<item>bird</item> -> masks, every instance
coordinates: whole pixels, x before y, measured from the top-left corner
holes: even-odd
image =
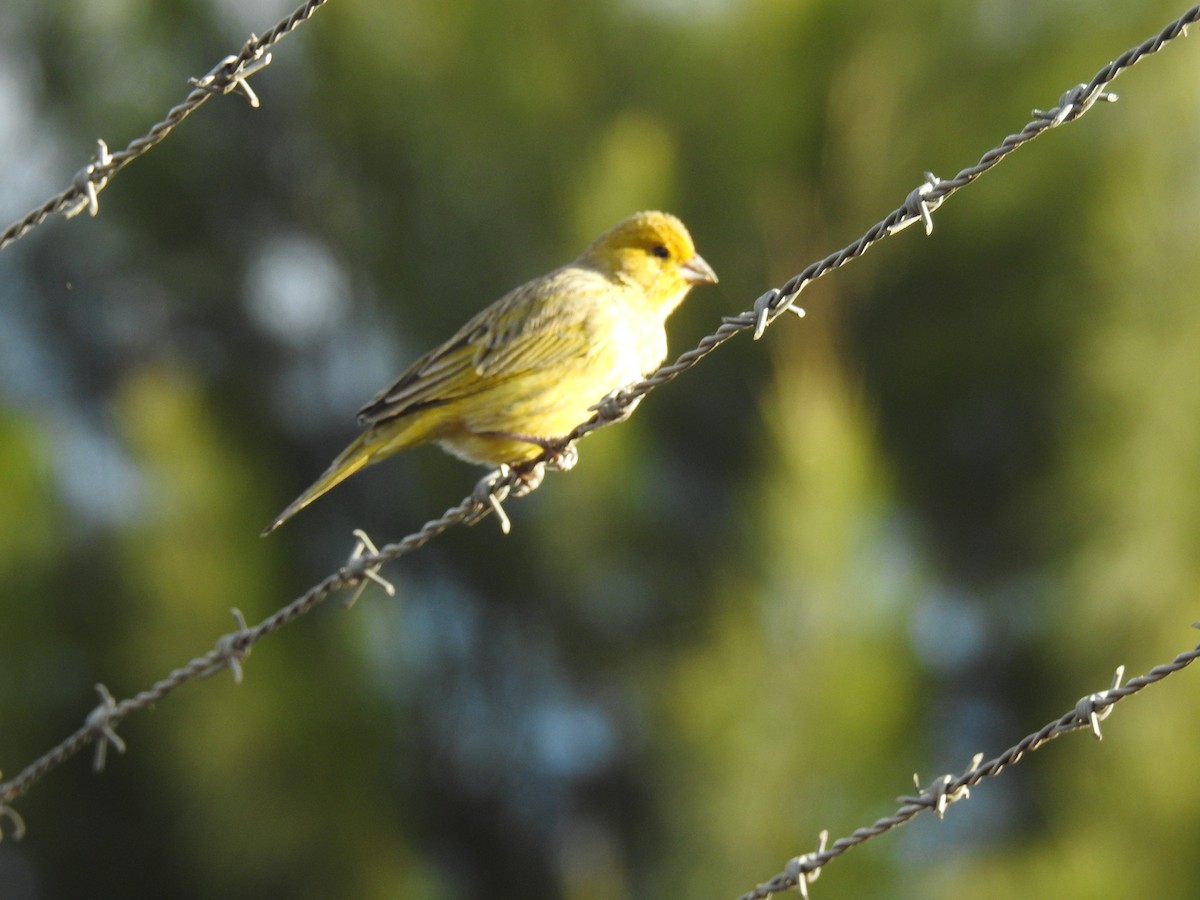
[[[718,275],[696,251],[687,227],[674,215],[657,211],[636,212],[602,234],[575,260],[514,289],[471,318],[448,340],[426,353],[360,409],[357,422],[365,429],[330,465],[326,471],[263,530],[264,537],[349,476],[401,451],[431,443],[468,462],[489,467],[520,464],[560,449],[571,430],[589,418],[598,401],[654,371],[667,356],[666,320],[695,285],[716,284]]]

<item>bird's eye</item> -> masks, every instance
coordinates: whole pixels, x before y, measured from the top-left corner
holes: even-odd
[[[660,244],[653,247],[651,252],[657,257],[664,259],[669,258],[670,254],[669,250],[665,246]]]

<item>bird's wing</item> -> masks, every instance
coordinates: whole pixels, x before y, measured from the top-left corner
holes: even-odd
[[[614,288],[609,281],[595,271],[567,266],[516,289],[473,317],[451,339],[423,356],[358,412],[359,424],[367,426],[426,407],[443,404],[487,390],[500,383],[556,364],[565,358],[588,355],[589,335],[585,320],[589,309],[588,296]]]

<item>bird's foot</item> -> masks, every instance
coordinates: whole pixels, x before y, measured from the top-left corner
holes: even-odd
[[[538,462],[529,469],[518,473],[518,480],[511,489],[511,497],[520,498],[527,496],[539,487],[545,478],[547,462]]]
[[[579,457],[578,450],[574,442],[570,441],[556,446],[546,448],[551,454],[546,461],[548,466],[554,470],[564,472],[570,471],[577,464]]]
[[[517,470],[515,481],[510,484],[504,483],[511,479],[514,471],[513,466],[502,464],[478,482],[472,496],[478,511],[465,520],[467,525],[473,525],[490,511],[496,516],[503,533],[508,534],[511,529],[511,523],[501,503],[509,497],[517,499],[527,496],[539,487],[544,480],[547,470],[568,471],[578,462],[578,452],[573,442],[560,439],[547,439],[531,436],[497,432],[492,432],[495,436],[529,443],[542,448],[546,455],[546,459],[538,461],[528,468]]]
[[[603,421],[611,424],[624,421],[628,419],[641,401],[641,396],[630,396],[626,388],[613,391],[589,409],[596,412]]]
[[[518,482],[513,486],[511,496],[518,498],[526,496],[538,488],[544,480],[547,471],[569,471],[578,463],[579,454],[574,442],[557,440],[540,440],[536,442],[546,452],[546,458],[537,462],[527,470],[518,473]]]
[[[530,435],[507,432],[485,432],[488,436],[530,444],[540,448],[544,454],[544,460],[529,470],[528,476],[521,473],[522,480],[533,485],[529,490],[536,489],[544,476],[544,471],[538,471],[543,462],[552,469],[558,471],[568,471],[574,467],[578,460],[578,452],[573,441],[562,438],[546,438]]]

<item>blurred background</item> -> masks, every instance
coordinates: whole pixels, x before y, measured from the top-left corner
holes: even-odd
[[[1194,643],[1200,568],[1200,254],[1200,48],[1193,37],[1120,78],[1120,102],[1041,139],[942,208],[931,239],[911,228],[803,294],[807,319],[785,318],[757,344],[742,336],[645,402],[630,421],[584,440],[579,467],[508,507],[515,529],[461,528],[385,570],[400,596],[370,590],[348,613],[333,602],[254,649],[240,687],[227,674],[189,686],[120,727],[131,749],[94,777],[86,754],[49,776],[17,804],[30,833],[0,844],[0,898],[733,898],[782,869],[788,858],[891,812],[912,784],[996,754],[1107,683],[1118,662],[1139,673]],[[678,212],[722,282],[696,291],[669,325],[677,353],[811,261],[846,244],[902,201],[926,169],[949,176],[1185,9],[1183,2],[633,0],[605,3],[336,0],[275,48],[275,63],[253,78],[261,110],[237,96],[213,100],[106,189],[98,219],[53,220],[0,254],[0,766],[7,778],[83,722],[100,681],[125,698],[212,645],[238,607],[254,623],[342,563],[360,526],[380,542],[399,538],[463,497],[482,473],[429,448],[356,476],[265,541],[257,533],[356,433],[355,410],[417,355],[506,290],[575,256],[597,233],[638,208]],[[812,890],[821,898],[1193,897],[1200,872],[1199,686],[1186,673],[1121,706],[1100,743],[1073,736],[978,788],[941,823],[930,815],[837,861]],[[0,28],[0,217],[5,225],[68,184],[101,136],[115,149],[141,134],[219,60],[293,9],[285,0],[132,3],[16,0]]]

